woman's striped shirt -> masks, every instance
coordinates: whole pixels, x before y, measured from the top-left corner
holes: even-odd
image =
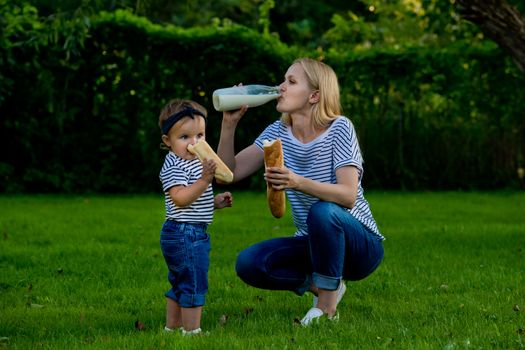
[[[171,219],[179,222],[194,223],[202,223],[209,224],[213,221],[214,203],[214,199],[212,185],[211,183],[200,197],[188,206],[181,207],[174,204],[169,195],[169,189],[174,186],[189,186],[198,180],[201,176],[203,167],[199,159],[187,160],[180,158],[170,151],[166,156],[164,163],[160,172],[160,179],[165,196],[166,219]]]
[[[254,142],[262,150],[264,140],[272,140],[280,138],[282,142],[285,166],[298,175],[317,181],[325,183],[336,183],[336,169],[346,166],[354,166],[358,169],[359,177],[358,191],[355,206],[351,209],[347,209],[352,215],[371,231],[381,240],[385,239],[379,231],[368,204],[364,196],[361,184],[363,173],[363,161],[356,133],[353,125],[348,118],[341,116],[334,120],[326,131],[314,140],[305,144],[297,140],[293,135],[290,127],[283,124],[280,120],[273,123],[266,128]],[[297,229],[295,236],[303,236],[308,234],[306,220],[311,205],[318,201],[318,198],[295,190],[287,189],[286,194],[292,208],[292,216]]]

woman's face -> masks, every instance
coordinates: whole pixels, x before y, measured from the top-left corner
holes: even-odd
[[[189,144],[195,145],[194,144],[201,139],[205,139],[205,130],[206,124],[204,118],[196,115],[194,118],[189,117],[185,117],[175,123],[169,131],[167,135],[163,135],[162,138],[163,142],[169,147],[172,152],[182,159],[190,160],[195,158],[196,156],[189,152],[187,148]]]
[[[314,91],[308,82],[306,74],[301,64],[295,63],[289,67],[285,75],[285,81],[279,85],[281,95],[278,101],[276,109],[281,113],[287,113],[291,114],[293,113],[310,111],[311,105],[315,102],[312,98]]]

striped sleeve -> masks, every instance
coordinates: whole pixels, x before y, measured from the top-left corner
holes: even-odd
[[[334,150],[333,157],[335,169],[345,166],[355,166],[359,171],[360,177],[364,167],[362,165],[363,161],[356,133],[352,123],[348,118],[338,118],[334,123],[334,139],[338,141],[334,143]]]
[[[167,191],[171,188],[178,185],[187,186],[189,178],[189,173],[184,172],[182,168],[176,165],[177,161],[174,157],[167,157],[161,170],[160,177],[162,185],[163,191]]]

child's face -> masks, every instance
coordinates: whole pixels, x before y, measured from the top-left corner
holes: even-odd
[[[190,117],[185,117],[175,123],[168,133],[168,135],[163,135],[162,138],[164,144],[170,148],[170,150],[180,158],[190,160],[195,158],[196,156],[191,153],[186,149],[189,144],[195,144],[198,140],[205,139],[205,127],[206,125],[205,120],[202,116],[195,115],[194,119]]]

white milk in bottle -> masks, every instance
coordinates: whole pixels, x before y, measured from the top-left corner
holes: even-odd
[[[246,105],[253,107],[259,106],[279,97],[280,95],[278,86],[254,85],[243,85],[215,90],[212,96],[214,108],[218,111],[238,110],[241,106]]]

